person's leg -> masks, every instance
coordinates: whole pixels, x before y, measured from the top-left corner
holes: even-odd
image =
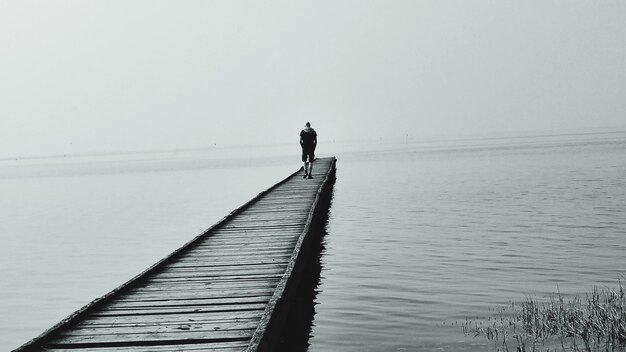
[[[308,178],[312,178],[312,174],[313,166],[314,156],[313,152],[310,152],[308,156],[309,160],[309,167],[308,174]]]
[[[307,156],[308,156],[305,149],[303,147],[302,152],[302,158],[301,158],[303,163],[304,177],[306,178],[308,174],[308,169]]]

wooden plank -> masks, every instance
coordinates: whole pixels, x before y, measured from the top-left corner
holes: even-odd
[[[116,333],[146,333],[177,332],[178,330],[209,331],[214,331],[219,330],[223,331],[232,330],[238,330],[255,328],[259,322],[259,317],[253,319],[200,321],[189,321],[152,323],[133,323],[115,322],[108,324],[83,324],[77,325],[63,333],[58,337],[67,336],[94,335]]]
[[[215,245],[231,243],[233,244],[238,243],[243,244],[248,243],[255,244],[273,240],[280,241],[292,239],[302,233],[302,231],[294,230],[293,229],[288,231],[274,231],[270,232],[249,230],[243,231],[222,230],[213,237],[213,241],[209,241],[198,243],[196,248],[200,248]]]
[[[197,258],[212,260],[227,260],[239,258],[246,259],[244,258],[254,259],[252,258],[259,259],[273,257],[290,256],[292,249],[288,248],[284,249],[272,249],[260,252],[258,251],[253,251],[239,252],[235,251],[223,252],[212,252],[204,253],[200,252],[196,253],[196,252],[186,254],[183,258],[179,258],[182,260],[199,259]]]
[[[255,240],[269,239],[276,238],[276,239],[287,238],[297,236],[303,232],[296,229],[267,231],[250,229],[245,231],[228,229],[224,229],[214,235],[214,240],[223,240],[228,239],[236,241],[245,241],[246,239]],[[210,244],[212,242],[208,241],[197,245],[201,246]]]
[[[91,317],[116,316],[120,317],[125,316],[165,315],[170,314],[177,315],[203,313],[222,312],[260,311],[265,310],[265,304],[257,304],[251,303],[249,304],[243,304],[221,305],[214,306],[180,307],[159,307],[140,309],[129,309],[113,308],[100,310],[92,314]]]
[[[303,232],[297,229],[267,231],[251,229],[245,230],[244,231],[236,229],[224,229],[217,233],[216,233],[214,238],[217,240],[222,239],[229,239],[237,241],[244,241],[247,239],[255,240],[259,239],[286,238],[297,236]],[[210,241],[198,243],[199,246],[206,245],[210,244]]]
[[[116,300],[108,304],[104,307],[105,309],[114,308],[128,308],[161,307],[175,307],[188,306],[211,305],[220,305],[240,303],[266,303],[271,295],[258,295],[234,297],[218,297],[212,298],[200,297],[192,299],[185,299],[171,300],[165,299],[139,300],[135,299],[131,300],[127,299],[123,300]]]
[[[216,278],[235,277],[242,277],[244,278],[252,276],[269,276],[282,275],[285,269],[280,267],[271,269],[267,268],[255,269],[244,269],[224,271],[215,270],[207,271],[209,270],[183,271],[165,271],[154,277],[157,280],[170,280],[191,279],[189,280],[197,279],[204,280]]]
[[[257,220],[270,219],[278,221],[290,220],[297,219],[306,219],[307,215],[307,207],[293,207],[284,210],[279,208],[269,208],[267,209],[251,208],[244,211],[237,217],[240,219],[233,219],[235,220],[244,219]]]
[[[212,234],[214,236],[218,236],[223,233],[229,234],[234,232],[245,233],[251,233],[268,234],[266,235],[275,234],[279,234],[287,232],[301,232],[302,226],[283,227],[281,226],[270,226],[266,227],[258,226],[232,226],[226,225],[223,227],[221,227]]]
[[[269,234],[273,233],[278,234],[288,232],[301,232],[303,226],[295,224],[288,226],[284,226],[278,223],[271,224],[273,223],[266,222],[267,226],[261,225],[255,226],[260,222],[256,222],[244,223],[245,222],[235,223],[230,223],[219,229],[219,231],[216,231],[212,234],[216,236],[223,233],[227,233],[228,234],[236,231],[241,233],[248,232],[255,232]]]
[[[303,228],[305,226],[301,223],[305,220],[296,219],[291,219],[279,220],[270,220],[254,219],[230,222],[221,229],[233,228],[246,229],[261,229],[268,230],[275,229],[282,230]]]
[[[316,190],[319,188],[319,184],[312,182],[307,182],[291,182],[285,183],[277,187],[274,191],[275,192],[281,192],[288,191],[295,192],[293,191],[302,192],[302,190]]]
[[[211,266],[205,265],[198,267],[183,267],[171,265],[163,269],[158,275],[172,273],[201,273],[224,272],[241,272],[265,270],[279,270],[284,269],[285,265],[281,264],[277,264],[272,262],[268,263],[256,263],[248,263],[236,264],[226,263],[219,265],[215,265]]]
[[[254,241],[244,239],[238,240],[235,238],[231,242],[224,240],[217,242],[199,245],[195,250],[196,251],[202,250],[207,251],[214,251],[238,249],[256,250],[257,249],[261,250],[279,246],[288,248],[295,243],[292,243],[297,240],[297,236],[294,235],[290,236],[285,236],[281,238],[273,237],[267,237],[262,239],[258,239]]]
[[[189,254],[183,257],[177,259],[175,263],[187,263],[194,262],[199,264],[224,263],[222,264],[233,263],[240,263],[253,261],[266,263],[270,261],[279,261],[282,259],[291,257],[291,252],[286,250],[278,253],[265,253],[260,255],[254,254],[241,254],[233,253],[221,255],[214,254],[198,255]]]
[[[274,192],[259,199],[259,202],[264,201],[275,201],[292,202],[296,203],[304,199],[315,198],[315,192],[301,192],[281,190],[275,190]],[[301,202],[298,204],[306,205],[310,206],[311,204],[307,202]]]
[[[309,200],[305,199],[301,199],[303,200],[291,201],[287,201],[261,200],[259,201],[258,206],[262,208],[273,208],[278,210],[281,209],[285,208],[298,207],[302,203],[309,202]],[[304,206],[299,209],[307,209]]]
[[[102,347],[88,347],[80,349],[80,352],[170,352],[174,351],[183,352],[203,351],[216,352],[242,352],[247,346],[247,341],[232,341],[228,342],[200,343],[162,345],[142,346]],[[51,352],[67,352],[68,348],[56,348],[48,346],[44,351]]]
[[[245,228],[262,229],[275,228],[280,229],[299,228],[303,228],[304,226],[301,221],[295,221],[292,219],[282,221],[266,220],[253,219],[249,220],[242,220],[229,222],[224,228]]]
[[[79,345],[89,344],[91,345],[100,344],[104,345],[109,344],[142,344],[160,342],[165,342],[170,343],[188,340],[202,342],[208,342],[213,341],[220,342],[226,340],[243,341],[249,339],[253,333],[255,329],[243,329],[239,330],[224,330],[226,331],[217,330],[211,331],[210,334],[206,331],[200,331],[180,330],[176,332],[167,332],[155,334],[147,333],[116,333],[92,335],[65,335],[66,331],[57,339],[53,340],[49,345],[70,345],[74,344]],[[67,333],[71,333],[70,329]]]
[[[178,262],[183,262],[202,261],[205,263],[211,263],[215,262],[226,263],[229,261],[263,260],[287,258],[291,257],[292,252],[288,250],[277,250],[275,251],[268,251],[261,253],[238,253],[234,252],[228,253],[193,253],[179,259]]]
[[[290,242],[297,238],[301,231],[290,231],[290,232],[266,234],[256,236],[255,234],[247,233],[232,233],[216,236],[214,241],[198,244],[195,250],[213,248],[217,249],[222,248],[235,248],[245,246],[256,248],[269,248],[273,246],[290,247]]]
[[[294,251],[291,245],[297,235],[290,238],[288,237],[272,240],[275,238],[273,237],[268,238],[265,246],[257,244],[256,245],[252,244],[252,245],[242,242],[238,243],[239,246],[235,246],[224,244],[210,244],[199,246],[192,252],[186,253],[185,257],[198,253],[206,254],[207,253],[219,255],[230,253],[234,253],[255,254],[266,252],[277,252],[275,251],[290,252]]]
[[[262,215],[279,214],[279,215],[283,214],[292,213],[296,215],[303,215],[304,209],[300,206],[292,206],[288,207],[282,206],[284,207],[260,208],[249,208],[243,211],[239,214],[243,216]]]
[[[117,300],[114,302],[107,304],[106,308],[134,308],[157,307],[179,307],[211,305],[220,306],[231,304],[257,304],[266,303],[271,296],[271,292],[265,292],[263,293],[251,294],[247,296],[225,297],[227,296],[198,297],[176,297],[169,299],[157,296],[149,297],[136,297],[133,299]]]
[[[161,292],[165,295],[169,290],[172,293],[180,292],[186,290],[197,295],[198,294],[211,295],[203,291],[212,290],[220,290],[226,292],[240,292],[244,293],[267,289],[279,279],[275,278],[268,279],[268,278],[259,279],[253,278],[245,278],[247,279],[235,280],[229,279],[215,280],[207,282],[202,282],[192,281],[186,282],[148,281],[146,285],[129,288],[126,293],[133,295],[138,293]],[[215,293],[221,295],[221,291],[215,291]],[[242,285],[235,285],[238,281]]]
[[[194,262],[199,264],[226,263],[229,261],[234,261],[241,262],[253,260],[257,260],[266,262],[270,260],[283,260],[292,256],[291,251],[285,250],[283,251],[276,251],[270,252],[270,251],[259,254],[245,253],[246,254],[228,253],[221,254],[205,253],[191,254],[179,260],[178,262],[186,263],[190,263]]]
[[[271,207],[270,206],[247,209],[244,211],[246,212],[240,215],[247,216],[258,216],[263,217],[268,216],[272,214],[283,216],[287,214],[291,214],[294,216],[301,216],[305,215],[307,208],[299,205],[294,204],[288,205],[283,204],[279,204]]]
[[[216,236],[215,241],[199,244],[196,249],[201,249],[218,248],[222,246],[225,248],[240,246],[245,246],[267,248],[272,246],[290,247],[290,243],[302,233],[299,231],[292,231],[278,234],[265,234],[245,233],[233,233]]]
[[[260,280],[248,279],[246,280],[225,280],[208,283],[198,283],[194,282],[186,283],[175,283],[177,284],[159,282],[155,282],[145,286],[131,289],[127,292],[154,292],[177,291],[185,290],[189,292],[193,292],[197,291],[200,293],[209,290],[220,290],[222,289],[231,291],[237,288],[242,290],[270,288],[277,283],[278,279],[266,279]]]
[[[123,316],[89,316],[80,322],[80,324],[89,325],[103,325],[112,324],[123,326],[129,324],[148,324],[155,325],[172,323],[170,324],[189,322],[210,322],[248,320],[258,320],[262,315],[263,311],[257,310],[249,310],[247,311],[225,312],[216,312],[211,314],[201,313],[193,313],[181,315],[167,314],[157,315],[159,314],[149,315]]]
[[[261,198],[256,204],[261,204],[261,207],[264,202],[281,202],[284,204],[298,204],[304,206],[310,206],[310,203],[305,201],[315,197],[314,192],[303,192],[299,193],[295,192],[277,192]]]
[[[210,283],[234,281],[248,281],[252,280],[257,281],[263,281],[281,278],[284,272],[279,272],[277,273],[264,273],[242,274],[237,274],[229,275],[225,274],[209,276],[188,276],[166,277],[155,277],[148,280],[149,284],[157,283],[172,284],[177,286],[181,283]]]
[[[282,256],[289,256],[292,252],[292,248],[269,248],[256,251],[254,250],[237,252],[236,250],[198,250],[193,253],[190,253],[180,259],[180,261],[196,259],[218,261],[226,263],[231,260],[244,260],[247,258],[250,260],[260,260],[278,258]]]
[[[266,241],[266,245],[239,243],[239,252],[237,246],[223,245],[219,244],[216,246],[200,246],[192,253],[187,254],[182,258],[191,258],[195,254],[214,257],[237,254],[241,255],[267,253],[270,254],[278,252],[287,253],[294,251],[292,247],[298,238],[291,238],[286,238],[282,241],[269,239]]]
[[[228,241],[220,241],[219,243],[205,244],[199,245],[193,252],[199,251],[212,252],[218,253],[223,250],[224,252],[238,248],[250,250],[265,250],[275,248],[279,248],[293,250],[292,246],[293,246],[295,240],[297,241],[297,235],[292,234],[288,236],[286,235],[279,238],[270,236],[271,237],[265,237],[252,241],[248,241],[243,238],[239,239],[238,237],[233,238],[233,242],[237,242],[229,245]]]
[[[232,258],[228,261],[223,258],[205,258],[201,260],[189,258],[181,258],[174,263],[171,264],[170,267],[199,267],[208,266],[225,265],[233,263],[241,264],[256,263],[268,263],[285,264],[291,258],[291,254],[284,254],[284,255],[260,258],[253,258],[249,257],[239,258],[236,257]]]
[[[217,251],[195,252],[187,254],[178,260],[188,260],[200,258],[204,260],[225,261],[232,260],[245,259],[247,258],[253,260],[258,259],[260,260],[268,258],[277,258],[283,256],[289,256],[292,252],[292,248],[273,248],[263,251],[248,251],[244,252],[230,251]]]
[[[260,231],[258,230],[280,231],[284,231],[290,229],[300,229],[304,227],[300,224],[288,225],[260,225],[262,224],[248,226],[242,225],[238,225],[229,223],[220,228],[223,230],[240,231],[251,230]]]
[[[266,266],[260,266],[256,267],[252,266],[228,267],[230,269],[224,269],[221,267],[213,267],[195,268],[191,269],[187,268],[183,269],[179,268],[168,268],[154,277],[158,278],[176,278],[187,277],[191,278],[198,277],[219,277],[225,275],[254,275],[268,273],[275,274],[284,273],[284,266],[280,265],[270,267]]]
[[[238,260],[229,261],[217,260],[214,257],[213,260],[204,260],[185,258],[167,267],[168,269],[177,270],[182,269],[191,271],[196,270],[212,269],[214,268],[218,269],[222,266],[229,269],[234,262],[241,266],[251,266],[258,263],[260,265],[267,265],[271,264],[283,267],[287,264],[291,255],[286,254],[278,257],[264,258],[256,262],[250,261],[257,258],[234,258]]]
[[[182,290],[189,290],[191,293],[193,290],[222,289],[232,289],[237,288],[241,289],[254,288],[261,288],[270,287],[280,280],[277,278],[243,278],[241,279],[225,279],[221,280],[217,279],[209,282],[198,282],[194,281],[184,282],[175,282],[149,281],[153,279],[148,279],[148,284],[142,287],[139,287],[135,290],[141,290],[145,292],[150,291]]]
[[[120,297],[120,299],[126,299],[131,300],[136,299],[137,301],[154,299],[157,300],[165,300],[207,298],[221,298],[230,296],[234,297],[273,294],[273,286],[267,286],[265,287],[250,287],[246,288],[236,287],[231,287],[230,289],[212,290],[204,288],[200,290],[193,290],[189,289],[185,290],[146,290],[141,291],[135,290],[129,290],[130,295]]]
[[[89,336],[119,334],[153,334],[174,333],[182,331],[205,332],[209,335],[214,331],[243,330],[255,329],[259,320],[241,320],[243,321],[223,322],[197,322],[191,321],[179,323],[151,325],[143,324],[138,324],[122,326],[118,324],[113,324],[96,326],[92,325],[88,326],[84,326],[78,325],[60,334],[59,337],[74,336]]]
[[[166,299],[159,297],[155,297],[152,299],[125,299],[116,300],[105,305],[102,309],[122,308],[120,309],[135,308],[171,307],[182,307],[199,306],[218,305],[222,306],[232,304],[250,304],[265,303],[270,295],[267,293],[265,294],[254,294],[243,296],[238,296],[234,297],[230,296],[198,297],[193,297],[177,299]]]

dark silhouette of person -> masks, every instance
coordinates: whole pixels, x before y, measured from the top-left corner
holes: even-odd
[[[313,162],[315,158],[314,154],[317,143],[317,134],[315,130],[311,126],[309,122],[307,122],[304,129],[300,133],[300,143],[302,150],[302,161],[304,164],[304,174],[303,178],[313,178],[312,176]]]

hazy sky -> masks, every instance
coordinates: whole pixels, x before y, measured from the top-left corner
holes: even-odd
[[[216,145],[297,142],[299,131],[307,120],[318,130],[321,141],[347,139],[451,136],[573,129],[624,128],[626,119],[626,0],[581,0],[337,1],[154,1],[47,1],[0,0],[0,157],[28,155],[201,147]]]

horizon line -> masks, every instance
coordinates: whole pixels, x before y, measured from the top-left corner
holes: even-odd
[[[382,141],[391,142],[396,141],[419,140],[431,142],[442,141],[473,141],[486,140],[519,139],[535,137],[552,137],[575,136],[593,135],[602,134],[615,134],[626,133],[626,127],[621,127],[617,130],[608,130],[608,126],[606,129],[599,129],[595,131],[569,131],[565,130],[545,131],[538,131],[500,132],[500,137],[493,134],[479,135],[442,136],[424,137],[409,136],[408,132],[405,136],[399,137],[347,139],[341,140],[323,140],[324,143],[357,143],[378,142]],[[271,147],[292,144],[292,142],[277,142],[279,143],[257,144],[243,144],[221,145],[190,147],[183,147],[167,149],[131,150],[105,151],[91,151],[71,153],[46,154],[38,155],[0,157],[0,162],[7,161],[40,160],[66,158],[99,157],[131,155],[142,155],[168,153],[182,153],[208,151],[249,148],[258,147]]]

